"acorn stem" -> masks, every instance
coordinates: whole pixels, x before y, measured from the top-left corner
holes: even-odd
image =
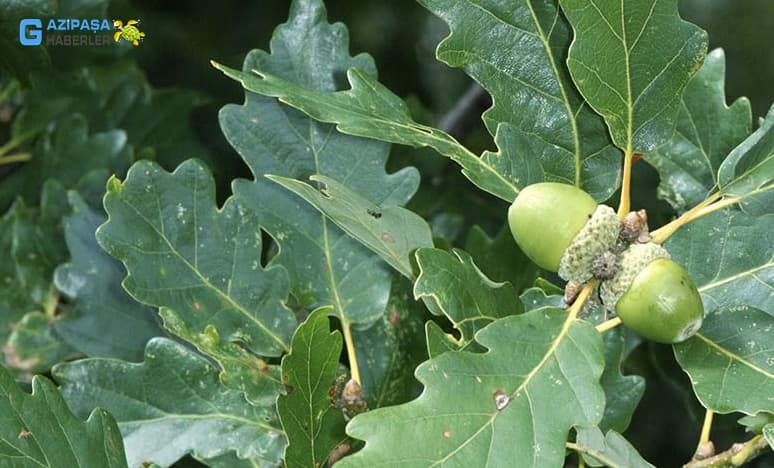
[[[587,283],[578,295],[574,303],[570,306],[568,310],[568,314],[575,316],[577,315],[597,285],[598,282],[595,278]]]
[[[359,385],[361,385],[360,375],[354,343],[352,335],[349,321],[342,319],[342,329],[350,367],[351,379]]]
[[[596,326],[596,330],[601,334],[606,332],[618,326],[622,323],[621,319],[618,317],[613,318],[601,323]]]

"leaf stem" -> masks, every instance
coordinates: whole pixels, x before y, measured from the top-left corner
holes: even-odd
[[[359,370],[355,348],[350,325],[349,320],[342,319],[342,327],[350,368],[351,377],[358,385],[362,385]]]
[[[705,415],[700,437],[699,443],[697,447],[700,447],[710,440],[710,434],[714,413],[712,410],[707,409]]]
[[[659,244],[664,242],[681,227],[695,220],[721,209],[736,203],[742,198],[738,197],[732,197],[720,199],[720,194],[715,194],[671,222],[651,233],[652,241]]]
[[[618,326],[622,323],[621,319],[619,317],[615,317],[597,325],[596,328],[600,334],[610,330]]]
[[[761,455],[769,450],[769,445],[765,438],[761,435],[757,435],[742,445],[741,448],[736,444],[731,448],[712,457],[700,460],[693,460],[683,465],[683,468],[721,468],[733,466],[740,466]]]
[[[624,157],[623,174],[620,200],[618,210],[618,215],[619,219],[623,219],[626,214],[630,211],[631,201],[630,196],[631,174],[633,154],[633,150],[630,142],[625,152]]]
[[[10,164],[19,162],[23,162],[28,161],[32,159],[32,153],[19,153],[3,157],[0,156],[0,165]]]

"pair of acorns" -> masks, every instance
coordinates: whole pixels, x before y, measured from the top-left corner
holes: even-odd
[[[697,332],[703,322],[704,310],[698,290],[686,271],[671,259],[669,253],[661,246],[649,241],[644,213],[634,213],[621,222],[613,209],[604,205],[598,205],[589,194],[574,186],[558,183],[539,183],[523,188],[508,211],[509,226],[516,242],[526,255],[541,268],[558,273],[560,277],[574,284],[583,284],[595,277],[600,280],[599,295],[607,310],[614,311],[624,324],[645,338],[662,343],[675,343],[683,341]]]

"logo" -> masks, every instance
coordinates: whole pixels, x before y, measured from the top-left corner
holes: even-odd
[[[136,46],[143,40],[145,33],[141,32],[135,25],[139,24],[139,19],[127,21],[126,25],[120,20],[109,21],[103,18],[88,18],[84,19],[70,18],[53,18],[49,19],[33,18],[26,18],[19,21],[19,40],[22,46],[109,46],[122,39]]]
[[[36,46],[41,44],[42,40],[42,20],[35,18],[33,19],[21,19],[19,26],[19,36],[21,44],[25,46]]]
[[[114,20],[113,22],[114,28],[118,30],[114,34],[114,41],[117,42],[121,39],[131,43],[135,46],[139,46],[139,42],[143,40],[145,33],[140,31],[135,25],[139,24],[141,20],[128,20],[125,26],[122,20]]]

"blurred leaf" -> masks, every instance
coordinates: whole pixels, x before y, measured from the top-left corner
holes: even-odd
[[[136,299],[146,304],[164,308],[162,314],[166,327],[206,352],[213,347],[217,355],[233,353],[233,348],[243,344],[259,355],[278,356],[288,349],[289,339],[297,322],[284,303],[287,296],[287,275],[282,267],[263,268],[261,261],[261,233],[258,219],[232,197],[219,210],[215,203],[215,189],[211,174],[194,159],[181,164],[172,175],[162,170],[154,162],[140,161],[131,167],[124,182],[111,178],[104,202],[109,218],[97,231],[97,241],[111,255],[122,261],[129,272],[122,285]],[[250,386],[237,385],[253,401],[265,399],[280,387],[271,376],[260,371],[263,366],[245,364],[242,370],[248,377],[244,379],[224,377],[224,383],[245,382]]]
[[[602,372],[603,362],[601,337],[589,324],[575,320],[562,310],[548,309],[498,320],[479,332],[475,340],[490,350],[485,353],[447,352],[419,366],[415,375],[426,386],[421,396],[407,404],[374,410],[357,416],[349,423],[347,430],[350,435],[367,441],[363,450],[338,462],[343,466],[371,466],[375,463],[390,465],[410,463],[425,466],[430,464],[491,465],[504,460],[521,460],[521,466],[539,467],[560,465],[565,456],[565,444],[569,430],[574,425],[593,425],[601,419],[604,404],[602,390],[597,381]]]
[[[774,327],[774,317],[752,307],[740,305],[715,309],[705,317],[704,324],[696,335],[685,342],[674,345],[675,355],[679,363],[690,377],[695,393],[705,407],[718,413],[727,413],[737,411],[752,415],[760,411],[774,412],[774,403],[771,397],[774,393],[774,347],[771,338]]]
[[[774,106],[772,106],[767,115],[761,122],[758,129],[731,152],[721,166],[719,172],[719,183],[722,194],[727,197],[738,197],[742,199],[740,203],[744,211],[754,215],[771,214],[774,210],[774,165],[774,116]]]
[[[383,143],[339,134],[332,125],[320,124],[272,99],[247,93],[244,106],[228,105],[220,111],[220,123],[225,136],[246,162],[255,177],[254,181],[236,180],[232,188],[241,205],[255,213],[261,224],[279,246],[279,251],[268,264],[283,266],[289,274],[291,294],[302,308],[333,307],[331,314],[339,318],[346,335],[351,326],[366,326],[383,315],[390,295],[391,274],[383,261],[337,228],[320,213],[297,196],[264,177],[268,174],[306,180],[312,175],[325,175],[337,180],[359,194],[368,193],[372,203],[386,206],[404,204],[416,190],[419,175],[410,167],[389,175],[384,168],[390,146]],[[375,73],[372,59],[365,55],[349,56],[347,31],[342,24],[327,24],[325,17],[325,8],[319,0],[300,0],[292,3],[288,22],[281,25],[274,31],[270,54],[257,50],[249,53],[244,62],[244,70],[266,69],[289,80],[319,89],[335,90],[344,71],[353,65]],[[304,50],[304,60],[299,61],[294,53]]]
[[[655,468],[651,464],[644,460],[633,446],[618,432],[610,430],[604,435],[598,427],[578,427],[577,432],[576,449],[582,454],[588,465],[593,467],[604,466],[615,468]]]
[[[738,423],[746,427],[746,431],[759,434],[763,431],[764,427],[768,425],[774,425],[774,413],[759,412],[751,416],[745,416],[739,419]]]
[[[670,138],[675,128],[681,97],[686,86],[701,65],[707,51],[707,33],[694,25],[680,19],[675,0],[652,0],[648,2],[623,2],[619,0],[600,0],[590,3],[586,0],[559,0],[563,11],[572,25],[575,35],[567,61],[574,82],[591,107],[605,119],[614,143],[628,152],[647,153]]]
[[[725,209],[692,222],[678,230],[665,244],[673,259],[684,267],[692,277],[702,296],[706,314],[719,307],[730,305],[746,304],[774,315],[772,307],[774,283],[774,248],[769,235],[774,229],[774,215],[754,217],[732,209]]]
[[[273,409],[257,407],[248,403],[240,392],[224,388],[218,380],[217,370],[203,357],[181,345],[165,338],[153,338],[147,345],[144,362],[136,364],[114,359],[91,358],[58,365],[53,369],[53,376],[60,385],[64,398],[76,414],[86,414],[95,406],[106,408],[114,415],[123,436],[129,466],[136,467],[148,462],[169,466],[188,452],[202,462],[235,449],[239,457],[275,465],[280,459],[286,442]]]
[[[163,333],[157,323],[155,310],[142,305],[131,298],[121,286],[125,271],[119,262],[108,255],[97,244],[95,233],[98,226],[107,220],[104,216],[88,206],[78,193],[70,192],[69,199],[72,213],[65,218],[65,235],[72,260],[57,267],[54,276],[55,285],[69,300],[71,305],[54,324],[57,334],[70,345],[84,354],[94,357],[108,357],[136,361],[142,358],[146,342],[151,338]]]
[[[483,229],[477,226],[473,227],[468,234],[465,244],[465,250],[470,254],[478,268],[491,280],[500,282],[508,281],[517,292],[524,291],[533,284],[539,272],[535,264],[529,260],[518,247],[514,240],[509,228],[506,223],[494,238],[490,238]]]
[[[9,369],[14,371],[20,380],[29,381],[33,375],[46,372],[55,364],[74,354],[74,350],[53,333],[52,325],[56,319],[38,311],[33,311],[25,314],[14,326],[3,347],[4,363]]]
[[[445,0],[421,0],[420,3],[448,24],[452,33],[440,43],[437,50],[438,59],[453,67],[461,67],[492,95],[494,105],[483,116],[487,129],[495,138],[499,152],[486,152],[481,159],[518,188],[546,180],[563,182],[581,187],[599,201],[607,199],[616,189],[620,154],[611,144],[602,120],[588,106],[571,81],[565,64],[566,54],[572,38],[569,27],[556,2],[533,2],[522,0],[516,2]],[[504,199],[510,203],[515,196]],[[480,183],[476,184],[493,193]]]
[[[328,310],[321,308],[312,313],[298,328],[293,337],[290,352],[282,358],[282,382],[289,387],[288,394],[280,396],[277,401],[277,411],[289,443],[285,451],[284,462],[285,467],[302,467],[323,466],[332,450],[347,438],[344,432],[345,421],[342,411],[333,407],[329,390],[335,383],[339,359],[342,348],[342,338],[338,331],[330,332]]]
[[[40,188],[47,179],[56,179],[67,189],[75,187],[84,176],[85,169],[93,170],[100,168],[121,173],[129,164],[129,149],[126,145],[126,134],[120,130],[113,130],[102,133],[88,134],[88,126],[83,116],[73,115],[60,122],[53,132],[40,139],[35,149],[33,159],[2,179],[0,186],[0,210],[9,205],[14,198],[21,197],[30,204],[37,204],[40,198]]]
[[[0,420],[4,421],[0,426],[0,465],[12,467],[42,466],[99,467],[118,468],[127,466],[120,433],[112,416],[100,408],[95,409],[84,423],[73,416],[55,386],[44,377],[36,376],[32,381],[32,395],[21,390],[7,371],[0,365],[0,387],[2,391],[0,401]]]
[[[416,251],[416,258],[420,269],[420,273],[415,283],[414,292],[415,297],[433,301],[459,332],[461,336],[459,342],[463,347],[473,340],[475,334],[490,323],[507,316],[522,313],[523,308],[516,292],[510,283],[497,283],[486,277],[473,262],[469,254],[456,248],[450,253],[439,249],[423,248]]]
[[[28,82],[30,72],[47,68],[50,64],[50,57],[44,46],[22,46],[20,42],[20,20],[28,18],[44,18],[53,16],[55,11],[55,2],[48,0],[8,0],[0,3],[0,16],[3,20],[0,24],[0,70],[5,71],[22,82]]]
[[[311,182],[319,182],[322,186],[319,190],[306,183],[294,179],[274,176],[266,176],[306,200],[349,235],[376,253],[394,268],[409,279],[414,279],[415,275],[411,260],[412,253],[419,247],[432,247],[433,243],[430,230],[426,221],[414,213],[399,206],[382,207],[371,202],[332,178],[321,175],[310,176]]]
[[[709,53],[703,65],[688,84],[683,95],[677,119],[676,131],[669,141],[646,155],[646,160],[658,170],[661,178],[659,193],[677,212],[682,212],[702,202],[718,185],[717,173],[721,164],[731,150],[751,132],[751,115],[750,102],[745,98],[738,99],[730,106],[726,106],[725,85],[725,55],[722,49],[716,49]]]

